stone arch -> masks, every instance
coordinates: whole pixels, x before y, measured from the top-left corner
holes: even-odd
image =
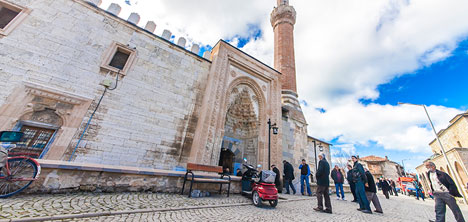
[[[239,77],[233,80],[229,85],[226,92],[225,101],[225,105],[223,110],[223,114],[226,115],[229,102],[229,96],[230,96],[233,89],[237,86],[241,84],[244,84],[250,87],[255,93],[258,98],[259,106],[259,113],[260,119],[264,114],[265,116],[266,99],[260,86],[252,79],[248,77],[242,76],[244,77]]]
[[[64,118],[56,112],[56,110],[49,108],[41,108],[43,109],[32,110],[24,114],[20,117],[20,121],[29,121],[43,124],[48,125],[53,128],[57,128],[61,127],[64,123]]]
[[[235,155],[234,159],[235,163],[234,169],[230,170],[235,172],[236,167],[238,167],[244,157],[248,158],[249,163],[256,164],[261,161],[264,153],[264,143],[262,140],[266,134],[264,129],[266,129],[266,111],[265,113],[266,100],[260,86],[252,79],[248,77],[240,77],[233,80],[229,85],[226,92],[223,111],[223,116],[225,120],[222,127],[223,131],[223,137],[222,148],[231,150]]]
[[[468,182],[468,176],[464,171],[461,165],[456,161],[455,162],[455,167],[456,175],[457,173],[462,183],[462,186],[465,187],[467,186]]]

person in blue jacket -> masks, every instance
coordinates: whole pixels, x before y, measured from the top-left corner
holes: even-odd
[[[301,175],[300,179],[301,183],[301,191],[302,195],[306,195],[304,193],[304,181],[307,189],[307,191],[309,196],[313,196],[312,195],[310,188],[309,181],[308,179],[310,175],[310,169],[308,163],[307,165],[305,159],[302,159],[302,163],[299,167],[299,168],[301,171]]]

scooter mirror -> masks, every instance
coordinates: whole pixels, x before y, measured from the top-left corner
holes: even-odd
[[[247,162],[247,158],[243,158],[244,162]]]
[[[262,166],[263,165],[259,164],[258,163],[257,168],[261,168]]]

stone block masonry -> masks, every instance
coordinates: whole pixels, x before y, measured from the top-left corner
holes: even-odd
[[[0,130],[9,130],[16,127],[23,114],[33,111],[26,108],[27,104],[36,105],[33,98],[18,106],[18,100],[29,95],[23,88],[26,82],[43,85],[55,90],[71,93],[88,99],[85,104],[66,113],[58,114],[71,127],[68,131],[63,127],[58,129],[56,139],[45,156],[46,159],[67,160],[104,89],[99,83],[107,78],[115,81],[115,74],[111,74],[99,67],[113,41],[134,47],[136,58],[129,70],[124,76],[120,76],[117,89],[106,93],[77,151],[74,161],[91,163],[136,166],[167,169],[183,164],[182,148],[184,141],[190,141],[193,135],[196,116],[194,112],[200,104],[211,62],[172,44],[100,9],[78,0],[19,0],[14,3],[32,10],[26,19],[7,36],[0,38],[0,112]],[[54,105],[45,107],[58,111]],[[71,121],[69,116],[77,117]],[[138,23],[137,19],[133,19],[133,23]],[[62,144],[59,149],[57,143]]]

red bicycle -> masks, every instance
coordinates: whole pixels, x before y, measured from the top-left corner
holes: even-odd
[[[7,131],[2,131],[0,134],[0,198],[6,198],[16,194],[24,190],[35,181],[40,173],[41,168],[39,163],[34,159],[27,156],[27,153],[9,153],[10,150],[16,148],[16,144],[12,144],[20,141],[23,136],[23,132]],[[12,156],[7,156],[8,155],[14,155]]]

